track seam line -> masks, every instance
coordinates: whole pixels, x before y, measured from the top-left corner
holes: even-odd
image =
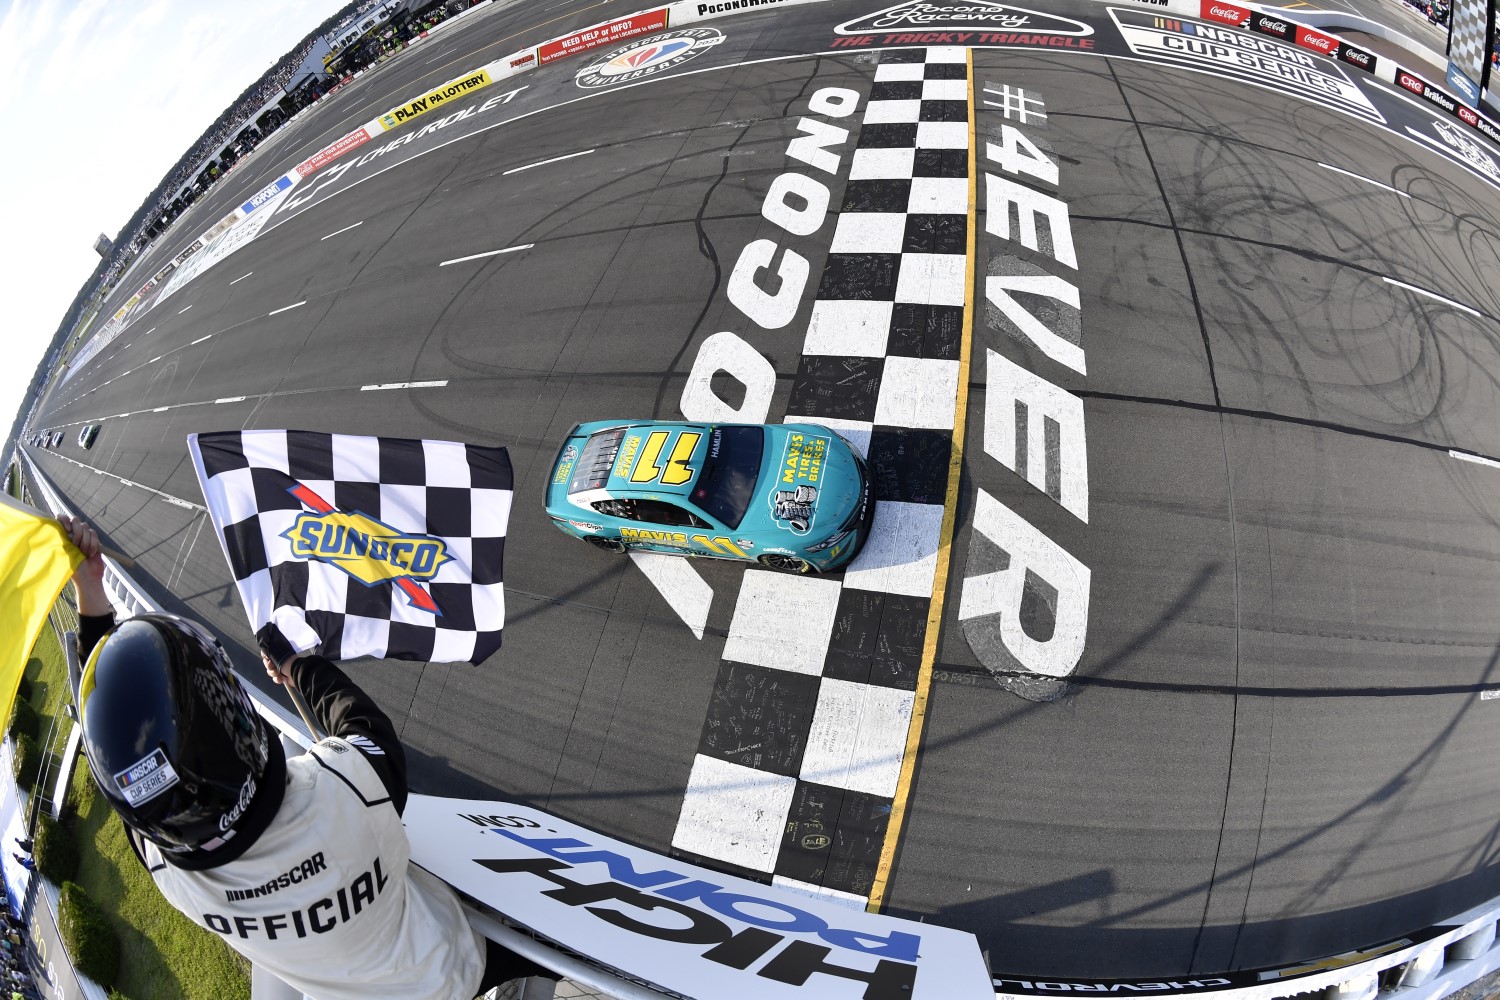
[[[1233,695],[1231,735],[1226,771],[1224,797],[1213,865],[1204,897],[1203,908],[1188,964],[1189,971],[1197,967],[1199,950],[1211,908],[1221,860],[1234,771],[1234,761],[1239,722],[1240,612],[1238,546],[1233,499],[1233,486],[1224,416],[1218,415],[1222,451],[1226,467],[1226,491],[1229,508],[1229,522],[1234,569],[1234,643],[1235,691]],[[1168,217],[1179,252],[1202,338],[1215,407],[1222,408],[1222,400],[1216,378],[1211,345],[1202,308],[1183,241],[1166,189],[1149,148],[1142,125],[1130,102],[1127,91],[1109,59],[1106,63],[1137,133]]]

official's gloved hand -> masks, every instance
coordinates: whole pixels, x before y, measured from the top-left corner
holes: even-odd
[[[271,680],[277,684],[285,684],[291,682],[291,666],[301,654],[291,645],[274,624],[267,624],[258,631],[256,636],[263,663]]]
[[[278,666],[263,649],[261,655],[263,663],[270,679],[276,684],[288,684],[292,682],[291,667],[300,654],[295,654]]]

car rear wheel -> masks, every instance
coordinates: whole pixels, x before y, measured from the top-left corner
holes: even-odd
[[[767,567],[776,570],[799,573],[807,573],[812,567],[808,562],[800,558],[790,555],[773,553],[760,556],[758,562]]]
[[[585,540],[590,544],[598,548],[609,552],[618,553],[624,553],[626,549],[622,542],[616,539],[605,538],[596,536],[588,536]]]

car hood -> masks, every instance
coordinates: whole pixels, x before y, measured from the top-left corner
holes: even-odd
[[[787,424],[768,427],[766,458],[758,488],[762,512],[771,525],[788,530],[796,538],[817,538],[833,532],[855,511],[861,500],[862,478],[852,449],[839,435],[825,427],[807,424]]]

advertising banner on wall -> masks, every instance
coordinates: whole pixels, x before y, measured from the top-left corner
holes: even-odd
[[[662,8],[639,13],[581,30],[543,43],[538,49],[537,55],[540,65],[577,53],[587,51],[644,34],[664,30],[668,21],[668,8]]]
[[[507,803],[412,795],[404,814],[414,862],[516,922],[605,966],[688,997],[835,1000],[992,1000],[995,992],[973,934],[868,912],[829,898],[806,895],[724,874],[625,844],[534,809]]]

